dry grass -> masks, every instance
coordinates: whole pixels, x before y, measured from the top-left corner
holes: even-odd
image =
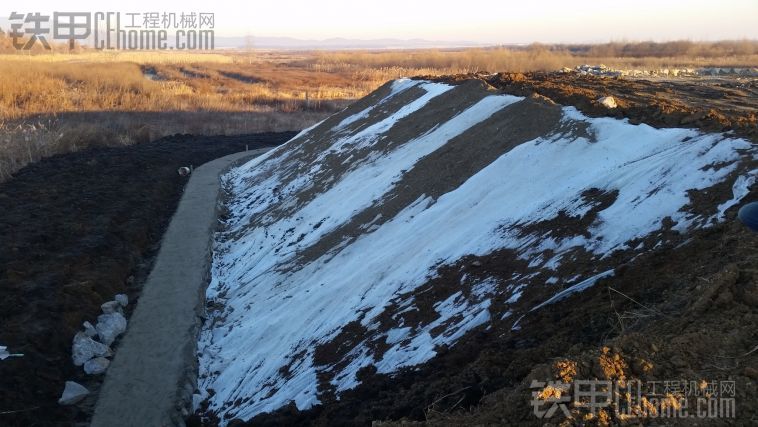
[[[449,74],[485,71],[546,71],[588,63],[600,63],[621,68],[660,68],[682,66],[758,66],[758,41],[737,41],[712,43],[675,42],[662,44],[646,43],[611,43],[600,45],[567,45],[434,50],[307,52],[162,52],[94,51],[78,48],[70,53],[58,46],[52,53],[40,50],[0,55],[0,182],[24,165],[45,156],[79,149],[84,146],[129,144],[153,139],[174,133],[231,134],[277,130],[294,130],[310,125],[372,91],[388,80],[404,76]],[[8,52],[8,39],[0,37],[0,51]]]
[[[30,119],[18,124],[7,124],[0,126],[0,182],[7,180],[17,171],[28,164],[52,155],[71,152],[92,147],[106,147],[148,142],[165,136],[184,133],[203,135],[225,135],[248,134],[266,131],[282,131],[302,129],[325,118],[329,113],[319,112],[284,113],[280,112],[187,112],[179,111],[157,112],[107,112],[74,113]]]
[[[157,64],[164,63],[181,64],[202,62],[207,63],[232,63],[236,60],[234,56],[209,52],[196,52],[144,51],[77,51],[73,53],[66,51],[48,51],[32,53],[19,52],[3,55],[2,61],[56,63],[63,62],[112,63],[129,62],[139,64]]]
[[[438,50],[355,52],[323,52],[315,54],[315,58],[304,62],[318,70],[329,71],[358,70],[390,74],[407,71],[427,70],[465,73],[483,71],[496,72],[507,71],[511,72],[548,71],[585,64],[603,64],[619,67],[634,67],[641,68],[727,66],[758,67],[758,42],[743,41],[739,42],[698,43],[686,42],[675,42],[663,44],[640,43],[628,44],[612,43],[600,45],[562,45],[550,46],[535,44],[523,48],[504,47],[451,50]]]

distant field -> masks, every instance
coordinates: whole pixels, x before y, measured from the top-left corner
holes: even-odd
[[[758,42],[744,41],[709,43],[676,42],[660,44],[649,43],[508,47],[436,50],[311,52],[227,51],[187,53],[151,52],[95,52],[80,48],[72,52],[60,48],[52,53],[38,50],[20,55],[8,47],[9,39],[0,38],[0,72],[0,182],[28,163],[48,155],[75,150],[94,145],[122,145],[151,140],[174,133],[215,134],[238,134],[265,131],[296,130],[310,125],[370,92],[388,80],[404,76],[453,74],[483,71],[547,71],[589,63],[629,68],[656,68],[682,66],[758,66]]]

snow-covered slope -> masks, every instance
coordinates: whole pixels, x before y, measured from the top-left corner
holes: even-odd
[[[614,262],[633,260],[635,254],[666,243],[667,238],[723,219],[725,211],[745,195],[756,180],[755,149],[746,141],[684,129],[658,129],[614,119],[585,117],[573,108],[554,105],[545,100],[494,94],[477,81],[457,86],[399,79],[263,156],[231,171],[225,178],[229,199],[224,231],[217,233],[211,283],[207,291],[209,317],[200,339],[200,390],[210,409],[223,417],[247,419],[293,402],[302,410],[319,403],[324,394],[335,396],[359,384],[357,373],[370,365],[380,374],[427,362],[440,346],[452,346],[464,334],[494,322],[511,322],[515,329],[521,316],[613,277]],[[486,277],[464,273],[495,252],[512,260],[502,270]],[[702,191],[711,195],[706,203],[694,196]],[[451,286],[449,271],[461,271]]]

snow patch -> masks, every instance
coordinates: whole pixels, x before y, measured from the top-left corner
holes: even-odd
[[[755,184],[757,171],[753,171],[748,175],[740,175],[735,181],[732,187],[733,198],[727,201],[718,206],[717,220],[724,220],[726,210],[736,205],[745,197],[750,193],[751,187]]]

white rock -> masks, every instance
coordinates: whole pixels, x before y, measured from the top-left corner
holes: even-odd
[[[109,301],[101,305],[101,309],[104,314],[110,314],[118,312],[122,311],[121,310],[121,305],[116,301]]]
[[[617,108],[617,104],[615,99],[611,96],[607,96],[599,99],[598,100],[599,103],[604,106],[610,109],[614,109]]]
[[[107,369],[111,361],[103,357],[98,357],[92,359],[88,361],[84,364],[84,371],[88,374],[92,375],[96,375],[104,373]]]
[[[74,338],[72,348],[72,355],[73,363],[77,366],[81,366],[89,360],[95,357],[106,357],[112,355],[110,348],[106,345],[96,341],[89,337],[84,332],[78,332]]]
[[[80,401],[89,394],[89,390],[83,386],[75,382],[71,381],[66,381],[64,390],[58,402],[61,405],[72,405]]]
[[[126,331],[127,322],[124,316],[121,313],[115,312],[113,313],[105,314],[98,316],[98,321],[96,327],[100,341],[105,344],[108,345],[112,344],[115,339],[121,334]]]
[[[118,302],[122,307],[126,307],[128,304],[129,300],[127,295],[125,294],[116,294],[114,298],[116,302]]]
[[[93,325],[90,322],[86,321],[83,324],[84,330],[84,334],[90,337],[94,337],[97,335],[97,331]]]

